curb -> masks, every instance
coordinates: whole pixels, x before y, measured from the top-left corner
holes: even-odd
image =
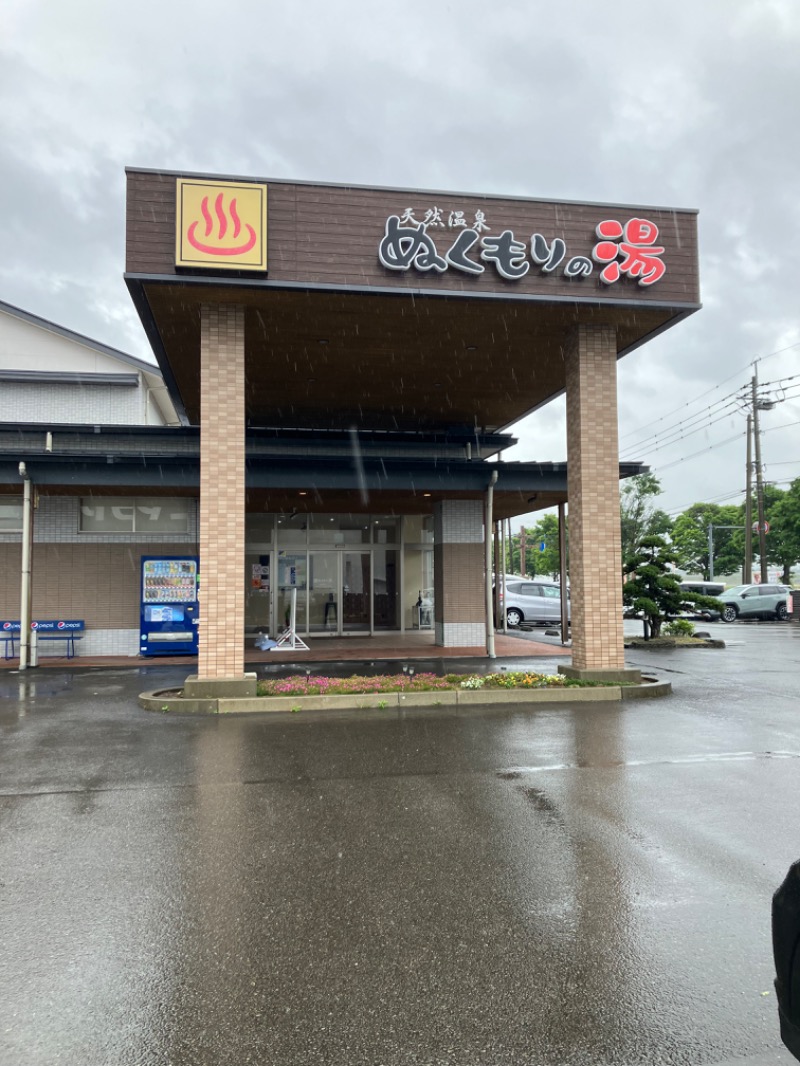
[[[409,693],[280,697],[183,699],[174,689],[141,693],[137,699],[144,710],[165,713],[216,715],[231,714],[268,714],[326,710],[390,710],[482,706],[498,704],[555,704],[571,702],[614,702],[662,697],[672,693],[671,682],[654,680],[637,686],[610,686],[591,688],[580,687],[520,690],[457,690]]]
[[[672,638],[655,638],[648,640],[639,637],[627,639],[624,643],[624,647],[639,650],[662,651],[680,649],[703,648],[717,648],[726,649],[725,641],[717,639],[693,639],[692,643],[666,643]]]

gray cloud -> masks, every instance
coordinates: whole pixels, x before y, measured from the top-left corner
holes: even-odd
[[[576,0],[558,6],[542,2],[373,4],[360,0],[293,5],[239,0],[222,8],[205,0],[189,5],[142,2],[127,11],[88,0],[62,5],[42,0],[6,0],[0,39],[0,298],[143,356],[148,350],[122,281],[124,241],[124,165],[134,165],[317,180],[699,208],[704,310],[621,362],[619,371],[622,442],[631,445],[682,416],[662,417],[685,402],[689,414],[747,381],[750,361],[800,340],[795,292],[800,222],[796,188],[800,151],[794,128],[799,86],[800,11],[793,0],[656,0],[652,2]],[[743,487],[744,443],[718,444],[743,426],[743,415],[666,449],[645,448],[639,456],[657,471],[706,445],[704,456],[663,470],[669,509]],[[562,404],[556,403],[519,426],[518,458],[562,459],[566,452]],[[796,427],[764,435],[765,458],[783,478],[800,474],[800,437]],[[764,361],[761,376],[767,380],[793,373],[800,363],[797,348]],[[767,416],[776,423],[792,421],[789,403]],[[701,398],[734,374],[722,389]]]

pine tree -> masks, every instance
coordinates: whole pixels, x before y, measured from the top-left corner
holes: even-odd
[[[624,573],[630,576],[623,586],[623,603],[641,613],[649,624],[651,637],[659,637],[663,622],[692,606],[721,611],[722,605],[719,600],[694,592],[681,590],[679,577],[669,570],[669,564],[675,564],[677,557],[661,536],[651,535],[641,539],[638,550],[625,562]]]

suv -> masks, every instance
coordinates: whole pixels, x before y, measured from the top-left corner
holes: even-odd
[[[728,590],[718,597],[723,602],[722,621],[733,622],[739,617],[764,617],[784,620],[789,616],[788,597],[791,591],[788,586],[773,584],[754,584],[738,586]]]
[[[508,627],[515,627],[525,622],[560,623],[561,617],[561,599],[559,584],[519,580],[506,582],[505,593],[505,604]],[[568,600],[568,618],[569,616],[569,598]]]

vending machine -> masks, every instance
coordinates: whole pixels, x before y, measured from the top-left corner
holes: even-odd
[[[140,624],[140,651],[142,655],[196,655],[198,651],[199,606],[198,601],[198,560],[197,556],[159,557],[142,557],[141,613]]]

